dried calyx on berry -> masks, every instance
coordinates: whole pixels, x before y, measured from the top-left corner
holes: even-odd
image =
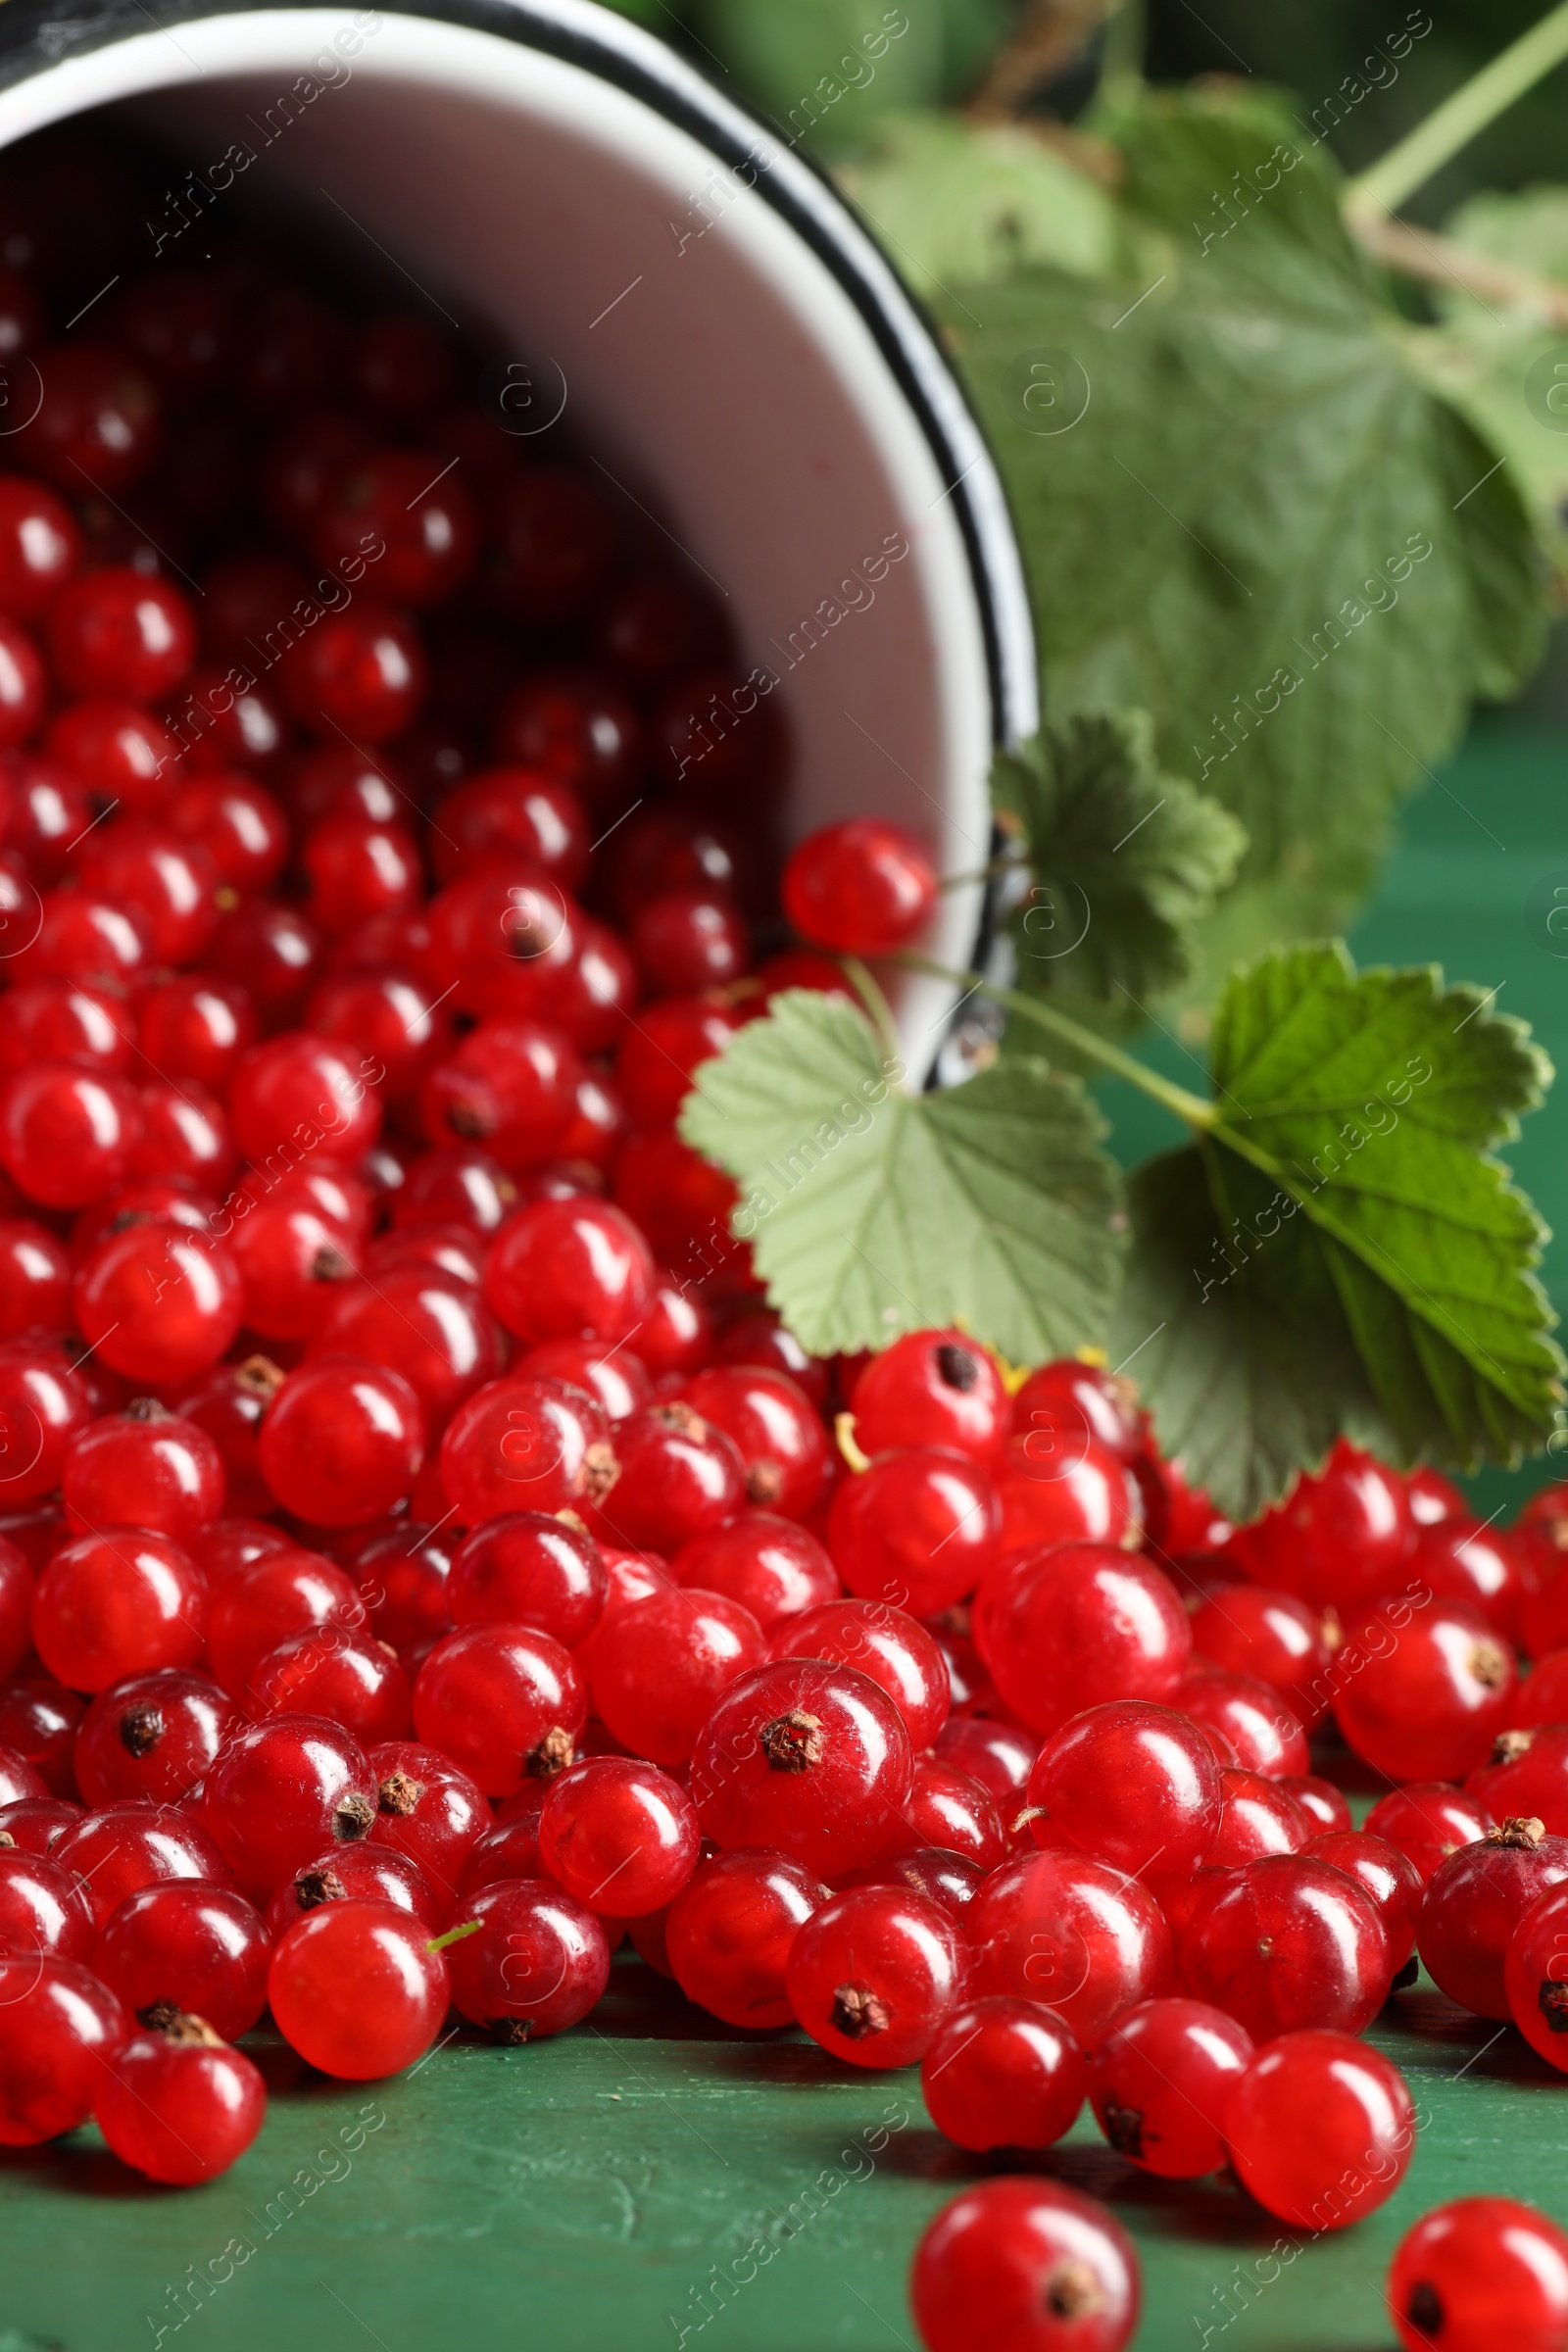
[[[762,1727],[758,1736],[761,1750],[771,1770],[788,1773],[803,1773],[820,1764],[825,1750],[825,1730],[820,1718],[797,1708]]]

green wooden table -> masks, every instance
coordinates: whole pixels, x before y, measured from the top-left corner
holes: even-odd
[[[699,2015],[638,1962],[623,1957],[594,2024],[531,2049],[503,2050],[460,2034],[394,2082],[347,2088],[314,2078],[275,2041],[259,2043],[273,2098],[262,2139],[228,2177],[198,2191],[159,2191],[120,2168],[90,2129],[34,2157],[0,2157],[0,2352],[118,2352],[177,2342],[180,2352],[634,2352],[700,2343],[741,2352],[913,2345],[904,2282],[914,2237],[937,2205],[987,2168],[944,2143],[926,2123],[915,2074],[859,2075],[794,2035],[744,2037]],[[1399,1998],[1371,2036],[1406,2069],[1422,2121],[1410,2173],[1391,2204],[1358,2229],[1314,2242],[1293,2235],[1223,2184],[1160,2184],[1114,2156],[1087,2119],[1038,2168],[1108,2198],[1138,2240],[1146,2275],[1145,2352],[1222,2344],[1225,2352],[1371,2352],[1392,2345],[1381,2285],[1396,2239],[1421,2210],[1451,2195],[1505,2188],[1568,2221],[1568,2087],[1508,2032],[1465,2017],[1425,1985]],[[1409,813],[1403,847],[1353,943],[1363,960],[1435,958],[1501,993],[1568,1065],[1568,972],[1541,919],[1556,880],[1568,887],[1568,750],[1559,736],[1485,729]],[[1531,1124],[1516,1156],[1517,1174],[1568,1237],[1568,1089]],[[1111,1101],[1120,1143],[1133,1153],[1159,1140],[1128,1102]],[[1542,1479],[1478,1481],[1486,1511]],[[1559,1308],[1568,1307],[1568,1238],[1546,1268]]]

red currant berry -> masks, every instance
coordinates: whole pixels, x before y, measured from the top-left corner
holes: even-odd
[[[406,731],[419,711],[427,687],[427,659],[413,622],[390,606],[363,597],[353,607],[319,619],[308,632],[290,642],[277,672],[289,711],[302,725],[329,739],[334,729],[361,743],[379,744]]]
[[[255,1907],[233,1888],[185,1879],[155,1881],[127,1896],[109,1916],[97,1933],[91,1963],[99,1976],[147,2028],[161,2024],[168,2013],[194,2010],[226,2040],[234,2040],[257,2024],[266,2006],[270,1938]]]
[[[220,770],[205,774],[181,786],[168,805],[165,817],[172,832],[206,852],[221,885],[245,898],[268,888],[276,880],[287,859],[289,845],[288,823],[283,808],[270,793],[245,774]]]
[[[988,1878],[965,1916],[965,1929],[976,1956],[971,1988],[978,1993],[1004,1993],[1038,2002],[1060,2015],[1086,2050],[1096,2050],[1117,2018],[1129,2007],[1166,1994],[1171,1989],[1172,1958],[1170,1933],[1152,1894],[1120,1872],[1068,1849],[1025,1853]]]
[[[701,1840],[696,1812],[684,1788],[652,1765],[625,1758],[601,1755],[576,1764],[553,1782],[545,1797],[538,1832],[541,1858],[549,1875],[588,1909],[615,1918],[637,1918],[671,1904],[692,1875]]]
[[[525,767],[501,766],[471,776],[440,802],[438,819],[432,820],[429,852],[438,879],[444,883],[495,862],[542,867],[570,889],[578,887],[588,870],[590,838],[586,812],[576,793],[553,776]]]
[[[655,1279],[654,1263],[645,1242],[627,1217],[612,1204],[585,1200],[545,1200],[520,1208],[494,1239],[486,1264],[484,1296],[506,1329],[529,1346],[553,1339],[597,1339],[612,1343],[632,1335],[646,1308]]]
[[[30,2146],[55,2138],[86,2121],[99,2094],[108,2064],[134,2029],[117,1996],[81,1964],[28,1954],[0,1959],[0,2145]]]
[[[415,451],[385,450],[338,475],[315,521],[315,552],[319,563],[330,570],[363,556],[367,532],[380,540],[385,552],[378,559],[377,587],[393,601],[421,610],[446,600],[460,587],[472,566],[477,547],[478,521],[473,503],[460,477],[449,470],[444,476],[428,458]]]
[[[608,1982],[611,1953],[604,1928],[592,1910],[538,1876],[490,1884],[465,1899],[464,1918],[478,1921],[478,1933],[464,1936],[450,1947],[452,2000],[459,2013],[508,2044],[534,2040],[575,2025],[595,2007]]]
[[[743,914],[725,897],[700,888],[668,891],[647,901],[635,911],[630,928],[631,947],[648,988],[657,995],[691,993],[729,985],[744,975],[751,962],[751,937]]]
[[[324,1719],[301,1714],[256,1725],[231,1736],[201,1785],[200,1816],[245,1891],[262,1900],[324,1849],[365,1838],[375,1818],[370,1768],[358,1742],[339,1726]]]
[[[1419,1914],[1418,1933],[1421,1961],[1442,1991],[1478,2015],[1507,2019],[1511,2013],[1504,1982],[1504,1959],[1521,1920],[1542,1895],[1568,1877],[1568,1839],[1544,1835],[1539,1820],[1508,1818],[1485,1838],[1459,1849],[1445,1861],[1427,1884]]]
[[[1099,1445],[1090,1444],[1081,1454],[1062,1454],[1038,1432],[1007,1439],[996,1486],[1002,1513],[1001,1547],[1004,1557],[1050,1544],[1089,1542],[1108,1544],[1130,1543],[1139,1531],[1138,1489],[1128,1468]]]
[[[1237,1539],[1237,1546],[1257,1582],[1292,1592],[1310,1603],[1357,1611],[1398,1585],[1411,1531],[1407,1493],[1398,1475],[1341,1439],[1319,1474],[1300,1478],[1289,1496]]]
[[[671,1564],[671,1573],[679,1584],[725,1596],[747,1610],[765,1632],[780,1632],[795,1619],[836,1599],[840,1583],[824,1547],[802,1527],[766,1511],[743,1511],[723,1526],[683,1545]]]
[[[1335,1664],[1335,1717],[1348,1745],[1376,1769],[1396,1781],[1454,1779],[1480,1766],[1512,1718],[1517,1680],[1512,1654],[1478,1612],[1462,1603],[1438,1601],[1404,1618],[1405,1602],[1389,1602],[1381,1612],[1350,1621]]]
[[[292,1153],[318,1149],[323,1142],[350,1163],[376,1142],[380,1124],[380,1105],[354,1059],[328,1041],[303,1032],[290,1032],[253,1049],[239,1063],[232,1083],[229,1105],[236,1141],[245,1156],[259,1166],[287,1143]]]
[[[846,1481],[835,1494],[828,1520],[828,1544],[836,1568],[853,1593],[926,1615],[965,1597],[996,1562],[1002,1518],[990,1479],[968,1456],[933,1448],[924,1449],[884,1456],[861,1475]]]
[[[252,1668],[243,1691],[247,1710],[254,1720],[312,1711],[341,1726],[367,1746],[407,1736],[413,1728],[410,1678],[395,1656],[378,1641],[330,1626],[295,1633],[271,1650]]]
[[[418,2058],[434,2038],[449,2006],[448,1969],[441,1953],[431,1951],[426,1927],[393,1905],[368,1899],[323,1903],[297,1921],[276,1944],[270,1967],[269,2004],[283,2038],[320,2072],[350,2081],[370,2080],[399,2071]]]
[[[95,1809],[132,1798],[172,1805],[188,1795],[203,1779],[227,1740],[244,1722],[240,1712],[218,1684],[203,1675],[168,1670],[134,1676],[106,1688],[94,1698],[74,1736],[74,1771],[83,1796]]]
[[[426,1134],[438,1147],[455,1138],[482,1139],[497,1163],[514,1177],[549,1161],[565,1143],[585,1071],[563,1031],[545,1022],[519,1019],[483,1021],[426,1072],[419,1093],[420,1119]],[[580,1245],[574,1253],[579,1287],[591,1280],[592,1264]],[[594,1206],[576,1200],[538,1201],[538,1206]]]
[[[1137,2328],[1141,2297],[1140,2272],[1133,2243],[1105,2206],[1067,2186],[1030,2177],[1002,2177],[968,2189],[941,2209],[924,2232],[914,2256],[909,2294],[926,2352],[969,2352],[978,2338],[1012,2352],[1122,2352]]]
[[[766,1651],[761,1629],[746,1608],[716,1592],[668,1587],[629,1606],[607,1612],[596,1633],[587,1666],[595,1712],[630,1752],[665,1765],[679,1765],[692,1755],[699,1736],[724,1692],[760,1664]]]
[[[550,1784],[530,1784],[505,1802],[503,1818],[481,1835],[468,1850],[459,1877],[459,1901],[484,1887],[514,1879],[537,1879],[546,1876],[539,1849],[539,1821]],[[514,1805],[525,1809],[514,1814]]]
[[[837,1895],[813,1911],[797,1933],[786,1967],[786,1990],[798,2021],[824,2049],[858,2066],[881,2069],[906,2065],[924,2057],[938,2028],[962,1990],[965,1963],[961,1940],[950,1917],[938,1906],[903,1887],[871,1886]]]
[[[445,1562],[441,1564],[442,1605],[459,1623],[509,1622],[532,1626],[572,1647],[585,1639],[600,1616],[606,1592],[606,1574],[599,1550],[578,1527],[562,1525],[562,1517],[531,1511],[512,1511],[486,1521],[462,1547],[454,1563],[463,1573],[447,1588]],[[386,1556],[404,1555],[406,1537]]]
[[[409,1858],[420,1868],[444,1913],[450,1911],[463,1864],[481,1833],[492,1825],[494,1815],[475,1783],[447,1757],[414,1741],[390,1742],[370,1752],[369,1763],[378,1787],[378,1807],[370,1835],[371,1840]]]
[[[998,1467],[1009,1421],[1010,1403],[992,1356],[956,1331],[937,1329],[906,1334],[869,1363],[853,1392],[857,1443],[869,1455],[933,1446],[969,1453],[988,1467]]]
[[[33,1642],[47,1669],[71,1689],[99,1692],[129,1675],[193,1665],[204,1651],[207,1626],[206,1581],[187,1555],[169,1539],[123,1525],[80,1536],[55,1553],[37,1584],[32,1606]]]
[[[195,621],[188,600],[167,580],[147,577],[133,568],[111,565],[69,583],[51,605],[48,625],[51,660],[61,683],[76,696],[122,697],[135,701],[155,701],[177,685],[191,664],[196,649]]]
[[[63,979],[44,979],[18,987],[9,994],[7,1035],[0,1043],[0,1065],[9,1076],[40,1060],[67,1061],[122,1077],[129,1071],[134,1054],[134,1033],[122,1004],[109,995]]]
[[[70,1800],[51,1795],[14,1799],[0,1805],[0,1826],[18,1848],[38,1855],[47,1855],[55,1839],[74,1822],[82,1817],[83,1808]]]
[[[495,724],[494,751],[501,760],[545,773],[576,792],[603,813],[632,799],[642,760],[641,727],[634,705],[605,674],[584,668],[561,667],[534,671],[507,694]]]
[[[110,2062],[94,2113],[111,2151],[152,2180],[182,2186],[210,2180],[228,2168],[254,2140],[265,2117],[266,2093],[262,2076],[249,2057],[227,2045],[204,2018],[178,2013],[158,2031],[132,2036]]]
[[[512,1377],[486,1384],[457,1409],[440,1446],[440,1478],[460,1522],[468,1526],[516,1510],[551,1512],[602,1502],[615,1484],[618,1464],[609,1443],[609,1425],[601,1408],[585,1394],[556,1381]]]
[[[0,1950],[11,1956],[30,1952],[72,1961],[87,1960],[96,1935],[93,1915],[77,1879],[49,1857],[18,1848],[0,1848]]]
[[[323,949],[319,935],[297,909],[260,896],[248,902],[220,924],[206,957],[209,967],[223,979],[243,985],[250,995],[262,1027],[277,1030],[298,1017],[318,971]]]
[[[795,2022],[785,1985],[787,1960],[798,1930],[828,1897],[828,1888],[811,1873],[781,1853],[741,1847],[724,1852],[700,1866],[670,1906],[664,1943],[670,1970],[687,1997],[730,2025],[770,2029]]]
[[[1507,1642],[1518,1644],[1528,1596],[1519,1561],[1507,1541],[1464,1517],[1416,1528],[1401,1574],[1409,1586],[1422,1586],[1440,1597],[1470,1604]]]
[[[127,356],[105,346],[82,342],[54,346],[36,356],[44,400],[21,441],[28,462],[69,496],[79,497],[84,473],[93,490],[116,498],[134,483],[152,465],[162,441],[162,403],[153,382]]]
[[[1446,1784],[1412,1784],[1390,1791],[1373,1805],[1362,1824],[1365,1831],[1386,1839],[1412,1862],[1425,1885],[1445,1860],[1461,1847],[1486,1837],[1496,1826],[1492,1812],[1464,1791]]]
[[[902,1610],[874,1601],[844,1599],[827,1602],[789,1622],[775,1635],[774,1653],[777,1657],[816,1658],[856,1669],[878,1685],[892,1699],[907,1730],[911,1749],[918,1752],[930,1746],[945,1726],[951,1701],[945,1658],[928,1630]],[[946,1759],[965,1770],[960,1758]]]
[[[1413,1983],[1414,1970],[1410,1960],[1422,1904],[1423,1883],[1413,1863],[1387,1840],[1363,1832],[1342,1830],[1314,1836],[1302,1850],[1312,1858],[1331,1864],[1355,1879],[1374,1904],[1387,1936],[1396,1984],[1406,1972]]]
[[[70,508],[44,485],[22,474],[0,474],[0,612],[10,618],[29,621],[37,619],[78,567],[82,538]]]
[[[267,1909],[267,1928],[273,1939],[281,1937],[300,1916],[326,1902],[365,1898],[386,1902],[425,1924],[433,1933],[444,1920],[446,1905],[438,1903],[420,1867],[407,1856],[384,1845],[364,1843],[335,1846],[277,1886]]]
[[[944,1724],[936,1740],[935,1753],[970,1775],[989,1790],[1006,1817],[1009,1804],[1014,1812],[1025,1803],[1026,1782],[1041,1745],[1037,1736],[1014,1724],[988,1717],[955,1714]]]
[[[68,1518],[78,1531],[112,1523],[152,1530],[185,1545],[220,1514],[224,1496],[224,1472],[219,1448],[203,1429],[146,1398],[126,1412],[99,1419],[74,1440],[66,1458],[63,1486]]]
[[[1156,1567],[1110,1546],[1074,1543],[1027,1556],[1008,1572],[992,1600],[984,1648],[1004,1704],[1016,1717],[1042,1733],[1049,1733],[1083,1708],[1115,1698],[1144,1698],[1169,1702],[1189,1662],[1191,1640],[1189,1620],[1173,1585]]]
[[[0,1687],[0,1804],[74,1792],[73,1748],[75,1732],[85,1711],[85,1701],[38,1667],[27,1667]]]
[[[1096,2116],[1112,2148],[1160,2178],[1193,2179],[1218,2170],[1226,2160],[1224,2132],[1229,2096],[1253,2055],[1251,2039],[1236,2021],[1215,2007],[1182,1997],[1152,2001],[1125,2013],[1095,2056],[1089,2090]]]
[[[1516,2352],[1563,2352],[1568,2345],[1568,2235],[1534,2206],[1499,2197],[1480,2196],[1452,2201],[1423,2216],[1402,2237],[1389,2272],[1386,2301],[1406,2352],[1489,2352],[1504,2342]]]
[[[549,1636],[514,1624],[477,1623],[462,1626],[436,1642],[420,1668],[414,1690],[414,1720],[418,1740],[441,1751],[492,1797],[508,1796],[527,1778],[548,1779],[569,1765],[586,1720],[587,1702],[581,1678],[568,1653]]]
[[[1219,1770],[1200,1729],[1171,1708],[1125,1699],[1092,1707],[1075,1716],[1045,1744],[1030,1773],[1028,1803],[1046,1808],[1054,1832],[1097,1859],[1144,1879],[1152,1889],[1184,1880],[1204,1861],[1219,1830],[1222,1794]]]
[[[1279,1691],[1301,1723],[1312,1724],[1322,1715],[1332,1695],[1331,1668],[1333,1652],[1325,1636],[1322,1615],[1293,1595],[1254,1585],[1232,1585],[1201,1603],[1193,1614],[1193,1646],[1200,1658],[1235,1675],[1248,1676]]]
[[[470,1233],[496,1233],[517,1205],[517,1188],[499,1161],[471,1142],[424,1152],[409,1171],[409,1180],[393,1203],[394,1225],[466,1225]]]
[[[1349,1807],[1342,1791],[1328,1781],[1311,1775],[1285,1775],[1275,1782],[1276,1789],[1288,1795],[1301,1808],[1314,1828],[1314,1834],[1347,1831],[1352,1827]]]
[[[231,1252],[218,1242],[172,1225],[151,1222],[132,1225],[104,1239],[77,1269],[74,1286],[75,1320],[84,1338],[113,1369],[163,1388],[178,1383],[216,1363],[238,1334],[243,1298],[241,1279]]]
[[[1386,1999],[1393,1972],[1389,1946],[1375,1905],[1356,1881],[1305,1853],[1267,1856],[1207,1886],[1187,1923],[1180,1941],[1180,1964],[1190,1991],[1234,2016],[1259,2042],[1300,2029],[1320,2027],[1348,2034],[1362,2032]]]
[[[804,1518],[817,1504],[827,1472],[828,1447],[820,1417],[808,1396],[786,1373],[762,1367],[731,1363],[706,1369],[685,1383],[683,1399],[704,1419],[729,1437],[742,1454],[749,1501],[790,1519]]]
[[[1267,2211],[1297,2228],[1320,2231],[1348,2227],[1378,2207],[1394,2192],[1409,2164],[1416,2131],[1415,2113],[1404,2079],[1388,2059],[1344,2032],[1315,2031],[1288,2032],[1259,2048],[1227,2101],[1225,2135],[1230,2158],[1246,2188]]]
[[[814,946],[852,955],[884,955],[906,945],[926,923],[936,900],[937,880],[926,846],[907,830],[874,817],[847,819],[813,833],[794,851],[785,868],[782,885],[783,907],[799,934]]]
[[[329,1527],[352,1526],[382,1515],[411,1493],[423,1457],[423,1416],[415,1391],[395,1370],[364,1359],[345,1355],[317,1357],[289,1375],[270,1405],[262,1426],[258,1454],[263,1475],[281,1505],[309,1523]]]
[[[79,1207],[102,1197],[128,1172],[141,1129],[135,1095],[123,1082],[62,1062],[42,1062],[11,1078],[0,1092],[0,1161],[19,1188],[31,1199],[57,1208]]]
[[[1229,1767],[1220,1771],[1224,1804],[1219,1831],[1204,1859],[1208,1869],[1230,1872],[1271,1854],[1288,1854],[1301,1851],[1311,1841],[1311,1825],[1302,1807],[1279,1785],[1247,1768]]]
[[[433,1642],[452,1626],[448,1590],[453,1551],[444,1537],[416,1522],[399,1521],[357,1546],[352,1562],[376,1639],[391,1645],[414,1671]]]
[[[1270,1778],[1304,1771],[1309,1759],[1307,1737],[1288,1703],[1266,1683],[1200,1663],[1176,1688],[1171,1701],[1205,1731],[1222,1736],[1241,1767]]]
[[[947,2137],[978,2153],[1006,2147],[1043,2148],[1061,2138],[1080,2113],[1089,2084],[1089,2066],[1070,2031],[1032,2002],[992,1995],[949,2012],[921,2062],[921,2087],[931,2119]]]
[[[622,1422],[654,1400],[653,1383],[639,1356],[619,1342],[612,1348],[601,1341],[557,1340],[530,1348],[518,1360],[519,1371],[578,1387],[596,1400],[612,1424]]]
[[[691,1087],[693,1073],[707,1060],[718,1054],[745,1021],[742,1012],[722,1002],[702,996],[665,998],[643,1009],[622,1042],[615,1066],[629,1114],[636,1123],[651,1128],[671,1124]]]
[[[615,1451],[621,1470],[610,1501],[602,1507],[614,1535],[624,1544],[671,1556],[685,1544],[726,1522],[745,1504],[745,1466],[733,1442],[680,1399],[673,1399],[634,1414],[617,1432]]]
[[[961,1771],[934,1757],[918,1754],[913,1758],[911,1794],[897,1825],[893,1827],[883,1849],[884,1854],[936,1850],[963,1856],[988,1871],[1000,1865],[1007,1856],[1007,1839],[997,1806],[987,1790]]]
[[[61,1834],[51,1846],[49,1858],[80,1879],[97,1926],[101,1928],[125,1898],[153,1883],[201,1880],[221,1886],[231,1882],[223,1854],[193,1814],[180,1807],[132,1801],[118,1803],[81,1817]]]
[[[705,1835],[722,1846],[766,1846],[830,1880],[872,1859],[886,1839],[888,1825],[907,1804],[913,1779],[909,1738],[895,1705],[872,1680],[851,1668],[809,1659],[789,1659],[747,1674],[724,1693],[704,1726],[693,1756],[690,1786]]]

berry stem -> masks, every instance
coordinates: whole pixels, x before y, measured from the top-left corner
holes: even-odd
[[[858,995],[878,1033],[885,1055],[890,1061],[901,1061],[897,1028],[886,996],[867,966],[857,956],[844,955],[839,959],[846,976]]]
[[[895,959],[906,967],[940,977],[968,992],[984,994],[1113,1074],[1122,1077],[1199,1132],[1220,1132],[1249,1157],[1256,1156],[1221,1126],[1217,1107],[1161,1076],[1069,1016],[1016,991],[1006,989],[971,971],[954,971],[930,959],[910,954]]]
[[[480,1920],[475,1919],[451,1928],[443,1934],[426,1941],[425,1950],[432,1955],[438,1953],[451,1945],[479,1932],[484,1923]]]
[[[1345,193],[1344,208],[1348,221],[1392,213],[1568,55],[1568,0],[1562,1],[1446,98],[1440,106],[1372,167],[1350,181]]]

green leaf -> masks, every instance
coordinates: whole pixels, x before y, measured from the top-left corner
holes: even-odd
[[[1233,879],[1247,841],[1241,825],[1222,807],[1157,766],[1150,718],[1142,711],[1081,713],[1046,730],[1018,754],[1002,754],[993,769],[991,797],[1005,826],[1010,818],[1035,880],[1035,890],[1010,914],[1020,986],[1032,991],[1061,985],[1105,1002],[1133,1003],[1178,985],[1190,971],[1189,935]]]
[[[851,161],[840,165],[836,176],[918,294],[931,299],[959,281],[972,290],[1030,267],[1051,267],[1090,279],[1132,266],[1127,227],[1110,194],[1028,129],[1010,126],[973,126],[953,116],[931,113],[891,117]]]
[[[688,10],[704,47],[783,139],[811,148],[836,149],[864,137],[873,122],[891,111],[937,103],[944,91],[949,43],[941,0],[903,0],[898,8],[864,0],[701,0]]]
[[[1564,1366],[1536,1272],[1545,1229],[1491,1151],[1542,1098],[1551,1067],[1520,1023],[1494,1013],[1477,989],[1445,987],[1435,969],[1355,971],[1341,946],[1312,944],[1274,954],[1233,979],[1218,1007],[1210,1046],[1217,1122],[1196,1145],[1141,1169],[1130,1190],[1135,1241],[1112,1350],[1141,1383],[1162,1444],[1235,1516],[1250,1517],[1280,1493],[1295,1470],[1316,1463],[1341,1428],[1398,1462],[1428,1457],[1464,1469],[1484,1460],[1512,1462],[1553,1429]]]
[[[1439,283],[1430,290],[1444,324],[1440,330],[1415,330],[1405,346],[1412,363],[1428,381],[1457,406],[1486,440],[1506,457],[1509,480],[1528,506],[1560,589],[1568,582],[1568,413],[1561,413],[1561,393],[1548,405],[1554,364],[1568,346],[1568,334],[1526,296],[1514,302],[1494,294],[1482,301],[1456,285]],[[1560,284],[1568,284],[1568,187],[1540,185],[1509,194],[1491,192],[1471,198],[1445,225],[1445,235],[1475,252]]]
[[[700,1066],[679,1117],[681,1136],[735,1177],[742,1194],[733,1227],[750,1241],[771,1303],[813,1354],[883,1347],[904,1331],[956,1322],[1015,1360],[1034,1362],[1103,1341],[1119,1261],[1120,1205],[1117,1172],[1100,1146],[1104,1126],[1079,1085],[1036,1061],[1008,1061],[945,1092],[912,1098],[901,1091],[902,1072],[857,1008],[810,991],[790,991],[775,999],[768,1015],[744,1027],[720,1056]]]
[[[1543,641],[1543,578],[1527,516],[1505,466],[1409,364],[1410,336],[1338,220],[1338,184],[1322,150],[1268,105],[1196,94],[1151,100],[1117,131],[1127,160],[1127,219],[1164,241],[1158,265],[1093,285],[1039,266],[932,298],[999,452],[1025,546],[1054,713],[1123,703],[1152,710],[1159,759],[1225,803],[1248,828],[1247,882],[1292,877],[1322,920],[1366,885],[1397,796],[1453,746],[1476,695],[1508,693],[1529,673]],[[1045,408],[1031,390],[1041,368],[1081,392]]]

